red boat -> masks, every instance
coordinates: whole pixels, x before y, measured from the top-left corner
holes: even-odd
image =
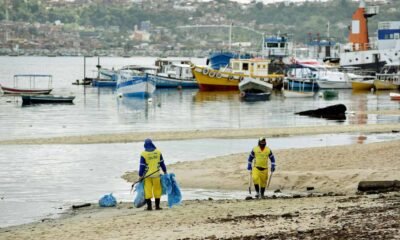
[[[392,93],[394,92],[390,93],[390,99],[393,100],[400,100],[400,93]]]
[[[51,86],[52,82],[52,76],[50,75],[27,74],[22,74],[24,75],[14,75],[14,87],[8,87],[2,86],[0,83],[0,88],[4,94],[22,95],[27,94],[49,94],[52,90]],[[36,79],[38,78],[44,78],[48,80],[47,84],[48,88],[42,87],[36,87]],[[25,85],[22,87],[18,86],[22,79],[25,80]]]

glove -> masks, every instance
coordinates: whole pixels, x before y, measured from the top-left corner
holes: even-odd
[[[253,170],[252,169],[252,165],[250,164],[248,164],[247,169],[249,171]]]
[[[274,172],[275,170],[275,164],[272,164],[271,167],[271,172]]]

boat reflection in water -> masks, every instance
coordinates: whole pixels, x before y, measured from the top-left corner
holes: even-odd
[[[197,91],[193,97],[193,102],[206,102],[217,101],[215,102],[224,101],[239,101],[239,91]]]
[[[117,105],[118,113],[121,117],[119,118],[122,123],[129,124],[140,122],[147,121],[147,120],[149,116],[149,109],[153,108],[153,99],[151,98],[148,99],[134,98],[127,97],[117,98]]]

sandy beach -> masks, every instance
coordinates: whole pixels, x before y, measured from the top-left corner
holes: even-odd
[[[276,198],[272,197],[260,200],[205,200],[185,201],[179,206],[169,209],[163,204],[164,210],[150,212],[134,208],[131,203],[121,203],[115,208],[100,208],[96,205],[76,210],[70,210],[58,219],[44,219],[40,222],[0,229],[0,239],[181,239],[320,239],[400,239],[400,193],[356,195],[358,181],[373,180],[399,180],[400,164],[399,160],[400,150],[400,141],[394,141],[366,144],[361,144],[366,137],[360,134],[359,144],[344,146],[309,148],[303,149],[273,150],[277,160],[277,169],[272,178],[270,191],[301,192],[307,197]],[[249,152],[245,152],[193,162],[183,162],[167,166],[169,171],[175,173],[181,188],[197,188],[247,191],[248,172],[245,168]],[[285,129],[269,131],[269,136],[288,134],[312,134],[324,132],[388,132],[399,129],[399,124],[387,125],[339,126],[334,127]],[[231,137],[240,137],[257,135],[266,130],[254,130],[250,135],[245,135],[240,131],[227,131],[222,133]],[[131,182],[137,179],[137,172],[127,172],[121,177]],[[306,187],[314,187],[313,191],[307,192]],[[192,132],[198,138],[200,133]]]

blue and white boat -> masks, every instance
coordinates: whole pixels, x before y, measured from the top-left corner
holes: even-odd
[[[286,76],[284,82],[284,86],[290,86],[291,91],[292,90],[307,91],[315,91],[319,89],[317,82],[319,72],[316,66],[314,66],[303,64],[291,64],[293,65],[289,65],[287,71]]]
[[[156,88],[154,82],[148,78],[148,74],[147,73],[130,70],[120,70],[118,76],[117,84],[116,89],[119,96],[130,97],[147,98],[151,96],[154,92]]]
[[[116,87],[117,84],[118,72],[112,69],[110,69],[112,70],[103,68],[99,70],[99,74],[100,78],[94,78],[92,81],[92,86],[97,87]]]
[[[191,68],[191,63],[189,59],[173,58],[165,58],[163,59],[158,59],[155,64],[157,68],[157,72],[153,74],[148,75],[149,79],[155,82],[156,88],[197,88],[198,85],[192,73]]]

